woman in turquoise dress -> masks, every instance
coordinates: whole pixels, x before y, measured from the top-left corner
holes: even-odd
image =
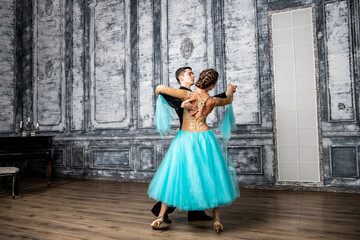
[[[184,108],[183,123],[181,129],[176,135],[165,156],[162,162],[149,185],[148,192],[149,197],[162,202],[161,209],[159,215],[151,224],[154,229],[158,229],[163,221],[163,217],[167,210],[168,206],[177,207],[180,209],[189,211],[196,210],[212,209],[214,225],[214,230],[218,232],[222,231],[223,227],[220,221],[218,207],[231,204],[240,195],[235,167],[223,143],[216,138],[215,134],[211,131],[206,123],[206,118],[216,106],[223,106],[232,103],[233,97],[233,88],[230,84],[226,93],[227,97],[223,99],[209,96],[208,92],[214,88],[217,82],[219,74],[213,69],[206,69],[200,74],[199,79],[196,84],[198,88],[193,92],[181,89],[175,89],[161,85],[157,86],[156,90],[157,96],[161,93],[169,95],[180,99],[183,101],[191,101],[197,108],[191,111]]]

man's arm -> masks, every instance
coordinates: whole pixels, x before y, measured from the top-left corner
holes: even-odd
[[[224,93],[218,94],[212,97],[222,98],[226,98],[227,96],[226,97],[226,92],[222,92]]]
[[[185,100],[186,97],[190,95],[190,93],[192,92],[181,89],[176,89],[162,85],[158,85],[156,88],[156,93],[157,95],[162,94],[166,94],[179,99],[182,101]]]
[[[179,99],[166,94],[162,94],[161,92],[161,94],[170,106],[176,110],[180,108],[182,101]]]

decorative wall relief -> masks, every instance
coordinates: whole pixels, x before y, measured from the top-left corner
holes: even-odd
[[[34,21],[34,38],[35,42],[34,51],[34,105],[34,121],[39,122],[42,130],[63,130],[65,127],[65,99],[66,95],[65,88],[65,35],[65,2],[58,0],[51,1],[47,0],[34,1],[34,14],[36,17]]]
[[[351,44],[350,29],[350,17],[348,1],[336,1],[334,2],[324,3],[325,15],[325,36],[326,46],[327,68],[328,97],[329,111],[329,120],[334,122],[341,121],[355,121],[354,87]]]
[[[131,105],[130,68],[131,68],[130,53],[130,10],[128,1],[114,1],[95,1],[88,5],[91,11],[89,39],[90,45],[89,53],[90,55],[90,94],[91,114],[90,123],[95,129],[100,128],[129,128],[132,110]]]
[[[237,124],[260,124],[259,104],[260,106],[259,87],[258,52],[257,35],[257,11],[256,0],[224,0],[224,24],[225,46],[225,72],[226,82],[238,85],[237,92],[234,96],[234,102],[233,104],[236,121]]]
[[[188,59],[190,58],[195,48],[193,43],[191,39],[187,37],[181,42],[181,44],[180,51],[183,58]]]
[[[14,1],[6,1],[6,4],[1,3],[3,7],[0,7],[0,30],[1,34],[0,39],[0,84],[1,84],[0,91],[0,132],[10,132],[14,129],[15,97],[15,51],[14,47],[15,45],[15,34],[14,30],[15,26],[15,8]]]

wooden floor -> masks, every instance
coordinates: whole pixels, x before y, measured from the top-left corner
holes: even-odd
[[[154,217],[150,211],[155,201],[146,197],[147,183],[128,183],[91,180],[55,179],[51,187],[47,188],[44,181],[37,179],[23,179],[20,194],[14,201],[11,197],[10,193],[2,189],[0,193],[0,239],[94,239],[98,240],[109,239],[208,239],[284,239],[288,240],[295,239],[360,239],[360,194],[265,190],[241,189],[241,197],[230,206],[220,208],[220,214],[225,231],[219,235],[212,230],[212,221],[194,222],[188,222],[185,211],[176,211],[170,215],[174,223],[159,230],[151,230],[150,224]]]

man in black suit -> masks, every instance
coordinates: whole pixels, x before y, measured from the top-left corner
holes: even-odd
[[[191,91],[190,88],[194,83],[194,74],[190,67],[182,67],[177,70],[175,74],[176,78],[180,85],[180,89],[183,89]],[[174,108],[179,118],[180,122],[180,130],[182,124],[183,118],[183,114],[184,108],[191,110],[194,110],[195,107],[189,102],[187,103],[183,102],[179,99],[165,94],[161,94],[173,109]],[[205,213],[205,211],[188,211],[188,221],[207,220],[212,220],[213,218]],[[154,206],[151,211],[156,216],[158,216],[160,211],[161,206],[161,202],[157,202]],[[164,223],[171,223],[171,221],[167,215],[171,213],[176,209],[173,207],[169,207],[164,217]],[[225,92],[215,96],[222,98],[226,98]]]

